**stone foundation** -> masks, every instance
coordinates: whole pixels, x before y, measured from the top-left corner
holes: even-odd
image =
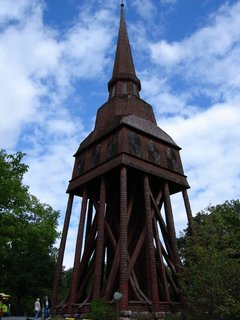
[[[176,320],[179,319],[183,319],[182,316],[182,312],[178,312],[174,313],[170,312],[154,312],[156,313],[148,312],[139,312],[131,311],[125,310],[127,311],[123,311],[119,312],[117,320],[166,320],[168,316],[172,316],[171,315],[176,317]],[[88,315],[83,315],[83,314],[79,317],[75,317],[75,320],[80,318],[80,320],[92,320],[88,318],[90,316]]]

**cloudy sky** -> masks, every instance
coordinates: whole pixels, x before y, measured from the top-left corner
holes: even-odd
[[[48,203],[55,209],[61,211],[60,228],[64,217],[67,199],[65,192],[72,172],[73,162],[73,155],[79,144],[93,128],[96,111],[108,99],[107,84],[111,77],[119,22],[120,0],[20,0],[16,1],[0,0],[0,147],[9,152],[21,151],[26,153],[25,163],[29,164],[29,171],[25,178],[24,183],[30,186],[31,193],[37,196],[41,202]],[[153,106],[159,126],[169,134],[182,149],[181,154],[184,169],[191,187],[189,193],[192,209],[194,214],[210,205],[220,204],[227,200],[240,198],[240,142],[240,1],[235,0],[125,0],[125,15],[137,74],[142,84],[141,97]],[[79,217],[78,209],[72,218],[65,263],[67,267],[71,266],[75,240],[74,236]],[[173,201],[175,221],[178,232],[186,227],[186,219],[181,200],[177,195]]]

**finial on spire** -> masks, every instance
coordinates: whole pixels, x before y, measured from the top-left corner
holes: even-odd
[[[121,5],[121,7],[124,7],[124,0],[122,0]]]

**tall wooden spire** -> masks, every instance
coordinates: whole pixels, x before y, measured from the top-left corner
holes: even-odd
[[[181,164],[180,148],[167,133],[157,126],[152,107],[139,97],[140,82],[136,75],[125,23],[124,7],[122,2],[120,24],[112,77],[108,84],[109,92],[108,101],[98,109],[94,129],[80,145],[76,153],[72,177],[68,186],[69,199],[56,268],[52,298],[54,314],[83,314],[90,311],[91,300],[98,298],[105,300],[113,309],[117,307],[113,297],[115,292],[121,292],[122,298],[119,303],[119,311],[122,317],[130,317],[132,310],[139,313],[148,312],[148,319],[158,319],[161,312],[175,312],[183,309],[183,300],[179,287],[181,264],[178,252],[171,199],[171,195],[178,193],[182,194],[190,229],[192,225],[192,217],[187,192],[189,186]],[[77,196],[82,198],[71,285],[65,299],[58,303],[57,297],[68,230],[74,200]],[[138,316],[146,317],[146,313]]]
[[[127,93],[134,94],[138,95],[141,89],[141,85],[139,80],[136,75],[128,36],[124,14],[124,5],[122,2],[121,7],[121,14],[117,45],[116,53],[115,57],[112,77],[108,84],[108,88],[110,93],[110,96],[114,96],[116,94],[121,94]],[[125,90],[122,89],[122,85],[123,83],[127,84]]]

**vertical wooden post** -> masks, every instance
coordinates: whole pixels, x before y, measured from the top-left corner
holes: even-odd
[[[188,220],[189,227],[190,233],[193,237],[194,236],[196,235],[196,231],[193,224],[193,220],[192,213],[189,200],[187,190],[184,189],[182,192],[185,206]]]
[[[174,260],[177,273],[178,272],[180,272],[180,266],[181,264],[179,255],[178,250],[176,235],[175,229],[173,216],[171,202],[170,198],[169,187],[167,182],[165,182],[164,185],[164,205],[165,209],[167,226],[172,249],[173,255]]]
[[[84,188],[82,202],[81,209],[80,218],[77,237],[75,250],[75,254],[73,271],[71,287],[70,294],[69,302],[70,308],[71,309],[72,304],[76,302],[76,298],[77,288],[79,284],[79,280],[80,262],[82,250],[83,238],[85,219],[86,215],[87,201],[87,191],[85,186]]]
[[[92,223],[93,209],[93,203],[91,199],[89,199],[88,206],[87,221],[86,230],[85,239],[87,239],[88,236],[91,228]],[[86,244],[86,240],[85,241],[85,246]]]
[[[127,238],[128,233],[127,200],[127,171],[126,167],[121,167],[120,172],[120,291],[122,294],[122,298],[119,303],[120,307],[120,310],[127,310],[128,306],[128,268],[127,264],[128,248],[128,236]]]
[[[74,196],[75,195],[70,194],[68,200],[67,208],[64,223],[63,228],[60,245],[59,250],[58,257],[56,265],[55,274],[52,293],[51,300],[53,306],[56,306],[57,302],[57,296],[60,284],[62,268],[63,263],[64,253],[66,245],[67,234],[68,232],[71,214]]]
[[[96,249],[95,271],[94,274],[93,294],[93,298],[98,298],[100,294],[101,287],[102,281],[102,269],[104,256],[104,219],[106,200],[106,182],[104,177],[102,176],[101,180],[100,193],[98,212],[97,211],[98,219],[98,231]]]
[[[160,274],[161,280],[162,278],[164,296],[167,302],[168,301],[169,303],[170,299],[169,288],[168,286],[166,274],[166,270],[164,265],[162,249],[161,248],[161,243],[160,238],[158,232],[158,228],[156,218],[155,220],[155,216],[153,219],[155,232],[156,242],[157,247],[159,256],[159,262]]]
[[[151,290],[152,294],[153,308],[154,312],[159,312],[160,310],[159,300],[158,285],[157,277],[156,264],[156,258],[154,246],[153,241],[154,237],[153,236],[153,223],[151,211],[151,206],[149,188],[149,180],[147,175],[144,175],[144,197],[146,218],[147,236],[147,245],[148,249],[149,259],[148,263],[150,272],[150,283],[149,283]]]

